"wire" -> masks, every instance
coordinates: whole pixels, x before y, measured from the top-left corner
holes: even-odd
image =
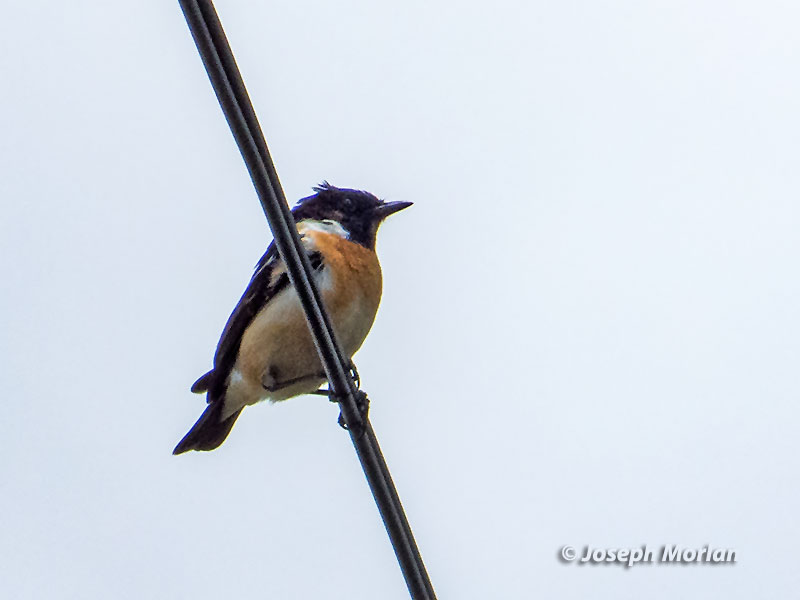
[[[435,594],[412,532],[373,429],[366,414],[363,418],[356,399],[358,394],[350,374],[350,361],[342,351],[311,275],[312,271],[306,254],[301,246],[297,230],[257,118],[216,11],[210,0],[179,0],[180,4],[218,100],[245,162],[273,234],[276,245],[301,302],[333,396],[339,402],[342,415],[392,544],[411,596],[415,600],[435,600]]]

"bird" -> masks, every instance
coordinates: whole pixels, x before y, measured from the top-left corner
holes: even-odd
[[[256,265],[252,278],[224,327],[214,356],[212,369],[200,377],[191,387],[192,393],[206,393],[207,406],[199,419],[173,450],[174,456],[191,450],[210,451],[222,445],[245,406],[266,400],[276,402],[317,391],[326,378],[297,294],[288,277],[287,270],[273,241]],[[314,194],[299,200],[292,211],[303,248],[309,258],[315,281],[344,353],[351,358],[362,345],[375,319],[382,292],[382,273],[375,250],[377,229],[387,217],[413,204],[405,201],[385,201],[366,191],[336,187],[325,181],[312,189]]]

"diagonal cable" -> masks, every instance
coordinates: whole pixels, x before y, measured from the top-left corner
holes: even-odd
[[[334,397],[338,400],[353,443],[391,541],[413,600],[435,600],[435,594],[374,432],[367,417],[362,418],[356,402],[356,390],[349,372],[349,360],[344,357],[311,275],[311,268],[303,248],[259,124],[231,50],[213,5],[209,0],[179,0],[193,37],[223,111],[244,159],[274,236],[277,248],[287,267],[287,271],[305,311],[310,329]]]

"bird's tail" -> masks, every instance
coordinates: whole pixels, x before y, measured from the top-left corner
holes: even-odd
[[[219,400],[208,405],[204,412],[195,424],[174,449],[173,455],[181,454],[190,450],[207,451],[217,448],[224,442],[235,422],[242,410],[241,408],[225,419],[222,419],[222,413],[223,401]]]

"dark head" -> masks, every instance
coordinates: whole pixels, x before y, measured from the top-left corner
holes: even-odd
[[[338,222],[348,233],[351,240],[374,250],[376,233],[382,221],[390,215],[411,205],[411,202],[385,202],[368,192],[335,187],[324,181],[320,186],[313,188],[316,193],[311,196],[301,199],[292,211],[296,222],[306,219],[323,220],[329,219]]]

